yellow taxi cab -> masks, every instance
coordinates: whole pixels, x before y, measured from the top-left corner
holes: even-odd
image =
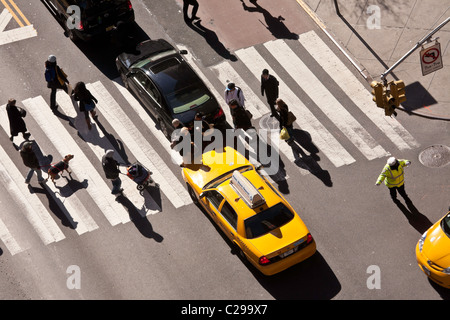
[[[195,204],[203,206],[211,218],[231,241],[241,256],[249,262],[265,275],[272,275],[282,271],[312,256],[316,251],[316,244],[307,227],[292,207],[279,193],[264,176],[260,175],[255,167],[243,156],[235,150],[229,147],[225,147],[223,152],[211,151],[203,153],[203,164],[209,166],[208,170],[195,165],[188,166],[182,169],[183,178],[187,185],[188,191]]]
[[[441,220],[437,222],[422,235],[416,246],[416,257],[420,268],[430,279],[439,285],[446,288],[450,288],[450,210]]]

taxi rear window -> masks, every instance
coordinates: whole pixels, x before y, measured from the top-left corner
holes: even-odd
[[[248,239],[256,238],[268,233],[273,230],[278,228],[284,225],[293,219],[294,215],[283,203],[279,203],[264,211],[260,212],[255,215],[244,220],[245,232]]]

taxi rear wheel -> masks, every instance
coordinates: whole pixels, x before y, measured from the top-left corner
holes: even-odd
[[[195,193],[195,192],[192,187],[188,184],[187,185],[188,192],[191,198],[194,203],[194,204],[198,205],[199,203],[199,201]]]

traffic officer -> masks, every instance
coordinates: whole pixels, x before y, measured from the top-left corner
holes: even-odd
[[[376,185],[380,185],[383,180],[385,184],[389,189],[391,198],[394,202],[398,202],[397,197],[397,190],[407,203],[411,201],[405,191],[404,184],[404,169],[402,168],[409,166],[412,162],[408,160],[398,159],[394,157],[389,157],[387,163],[384,167],[376,182]]]

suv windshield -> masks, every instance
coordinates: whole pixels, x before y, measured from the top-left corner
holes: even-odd
[[[284,225],[293,219],[294,215],[283,203],[278,203],[277,205],[273,206],[266,210],[256,214],[254,216],[247,218],[244,222],[246,237],[250,239],[256,238],[265,234]]]
[[[450,212],[442,219],[441,223],[441,227],[448,237],[450,237]]]

